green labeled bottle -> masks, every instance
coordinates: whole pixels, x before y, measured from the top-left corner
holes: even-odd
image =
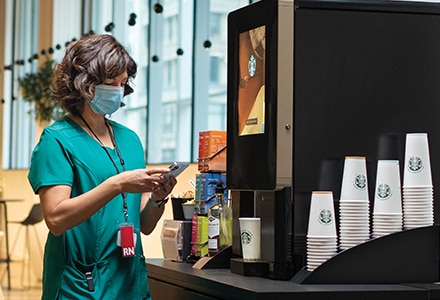
[[[223,249],[231,245],[232,245],[232,209],[225,204],[224,197],[224,189],[222,182],[217,182],[216,184],[214,205],[209,208],[208,213],[208,255],[211,256],[215,255]]]

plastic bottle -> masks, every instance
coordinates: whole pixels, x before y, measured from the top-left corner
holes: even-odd
[[[215,201],[214,205],[209,208],[208,213],[208,255],[213,256],[228,246],[232,245],[232,209],[225,204],[224,197],[224,189],[222,182],[217,182],[215,192]]]

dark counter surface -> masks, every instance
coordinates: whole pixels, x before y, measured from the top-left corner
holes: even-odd
[[[278,300],[285,299],[326,299],[351,300],[356,299],[395,300],[439,299],[439,288],[437,284],[300,284],[288,281],[273,280],[264,278],[243,276],[231,273],[229,269],[194,269],[191,264],[162,259],[147,259],[148,276],[152,279],[163,282],[218,299],[274,299]]]

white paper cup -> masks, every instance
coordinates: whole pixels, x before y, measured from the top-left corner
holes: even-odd
[[[333,193],[330,191],[313,191],[311,198],[310,210],[308,228],[308,236],[313,236],[334,237],[337,235],[336,228],[334,207],[333,200]]]
[[[344,163],[343,177],[342,182],[340,200],[368,200],[368,185],[367,176],[366,161],[365,157],[361,156],[346,156]]]
[[[432,179],[431,170],[429,149],[428,138],[427,133],[408,133],[406,136],[405,152],[404,177],[404,186],[421,186],[432,185]]]
[[[402,202],[400,178],[399,161],[397,160],[379,160],[377,164],[377,170],[375,192],[373,213],[395,213],[402,214]]]
[[[240,229],[242,250],[243,254],[243,259],[250,261],[256,261],[261,259],[261,218],[247,218],[241,217],[243,218],[239,218]]]

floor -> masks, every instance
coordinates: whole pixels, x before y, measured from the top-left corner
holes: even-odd
[[[21,274],[22,268],[21,262],[11,262],[11,288],[12,289],[8,290],[7,277],[5,273],[4,263],[0,268],[0,274],[2,278],[1,283],[4,299],[5,300],[37,300],[41,299],[41,283],[33,274],[31,277],[28,284],[28,278],[27,274],[24,278],[24,282],[22,284],[22,278]]]

